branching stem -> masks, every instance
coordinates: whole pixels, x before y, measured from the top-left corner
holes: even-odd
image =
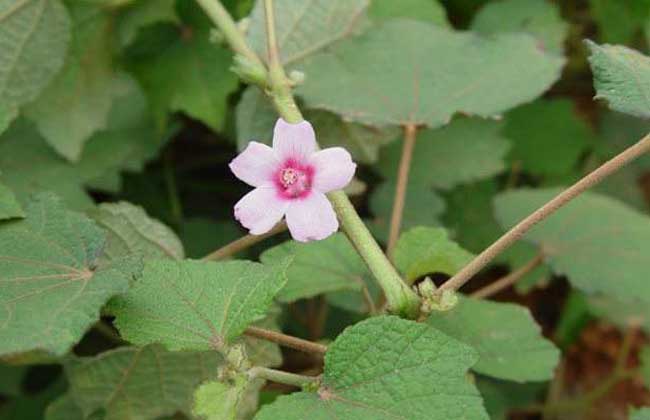
[[[250,378],[259,378],[275,382],[298,387],[302,387],[307,384],[316,383],[319,381],[319,377],[305,376],[263,367],[255,366],[248,370],[248,374]]]
[[[256,235],[248,234],[218,249],[203,257],[202,260],[209,261],[219,261],[230,257],[270,237],[285,231],[287,227],[285,222],[279,222],[273,229],[266,233],[261,235]]]
[[[252,337],[263,339],[287,347],[307,353],[323,355],[327,352],[327,346],[284,334],[279,332],[264,329],[257,327],[249,326],[245,331],[245,335]]]
[[[409,124],[404,127],[404,136],[402,153],[398,170],[396,187],[390,223],[389,234],[387,246],[387,252],[388,256],[392,261],[392,254],[399,237],[406,196],[410,169],[413,152],[416,140],[417,128],[414,124]]]
[[[544,258],[542,253],[540,253],[523,266],[507,275],[480,289],[470,294],[470,296],[477,298],[486,298],[494,295],[514,284],[526,275],[531,272],[543,262]]]
[[[449,280],[441,286],[440,290],[457,290],[461,287],[497,256],[517,241],[535,225],[555,212],[565,204],[622,167],[650,150],[650,134],[645,137],[586,176],[572,186],[562,192],[550,201],[521,221],[491,245]]]

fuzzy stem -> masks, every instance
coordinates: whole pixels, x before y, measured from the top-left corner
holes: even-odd
[[[392,255],[399,236],[406,196],[410,169],[413,152],[416,140],[417,128],[414,124],[409,124],[404,127],[404,134],[403,147],[397,176],[397,180],[389,231],[389,235],[387,245],[387,254],[392,261]]]
[[[478,298],[486,298],[494,295],[514,284],[537,267],[543,262],[544,258],[542,253],[540,253],[523,266],[507,275],[480,289],[470,294],[471,297]]]
[[[298,387],[302,387],[307,384],[319,382],[318,377],[300,375],[263,367],[256,366],[248,370],[248,374],[250,378],[259,378],[275,382]]]
[[[268,232],[261,235],[255,235],[249,234],[238,239],[218,249],[203,257],[202,260],[209,261],[219,261],[230,257],[272,236],[285,231],[287,227],[285,222],[281,222]]]
[[[440,290],[457,290],[502,252],[507,249],[539,222],[551,215],[565,204],[633,160],[650,151],[650,133],[636,143],[595,170],[570,187],[559,194],[550,201],[521,221],[480,254],[453,277],[441,286]]]
[[[249,46],[244,36],[228,12],[219,0],[196,0],[206,13],[220,29],[228,43],[235,52],[247,58],[252,63],[259,67],[265,73],[265,66],[257,55]]]
[[[307,353],[314,353],[320,355],[326,354],[327,346],[280,333],[275,331],[268,330],[257,327],[250,326],[245,330],[245,334],[248,336],[266,340],[287,347]]]

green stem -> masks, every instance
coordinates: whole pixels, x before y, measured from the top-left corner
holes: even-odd
[[[256,366],[248,370],[248,374],[250,378],[259,378],[278,383],[300,387],[308,384],[317,383],[320,379],[317,377],[313,377],[286,372],[268,368]]]
[[[220,29],[228,43],[235,52],[246,58],[261,69],[264,70],[264,65],[258,56],[248,45],[245,38],[228,12],[223,6],[221,2],[217,0],[196,0],[206,13]]]
[[[402,280],[364,224],[346,195],[343,191],[337,191],[327,194],[337,214],[343,229],[374,276],[385,293],[389,311],[414,320],[419,314],[420,300],[416,293]],[[297,123],[302,121],[303,117],[293,98],[290,84],[286,76],[280,60],[275,32],[273,5],[272,0],[264,0],[265,8],[269,61],[268,78],[268,91],[274,106],[281,117],[289,123]],[[250,51],[243,36],[237,29],[229,14],[225,10],[218,0],[197,0],[203,7],[218,27],[220,27],[233,49],[241,54]]]

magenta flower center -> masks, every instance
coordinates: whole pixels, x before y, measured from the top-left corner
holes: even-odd
[[[301,165],[292,160],[288,160],[278,172],[276,184],[281,194],[285,198],[297,198],[307,196],[311,189],[314,170],[311,166]]]

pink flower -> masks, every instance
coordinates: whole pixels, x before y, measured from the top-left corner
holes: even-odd
[[[274,129],[273,148],[261,143],[252,141],[243,152],[234,159],[229,166],[232,171],[239,179],[256,188],[244,196],[234,207],[235,218],[253,234],[258,235],[268,232],[286,215],[286,220],[290,233],[295,240],[303,242],[324,239],[338,230],[338,223],[335,213],[325,193],[344,188],[351,180],[355,172],[356,166],[348,152],[339,146],[318,151],[313,127],[306,121],[296,124],[290,124],[279,118]]]

